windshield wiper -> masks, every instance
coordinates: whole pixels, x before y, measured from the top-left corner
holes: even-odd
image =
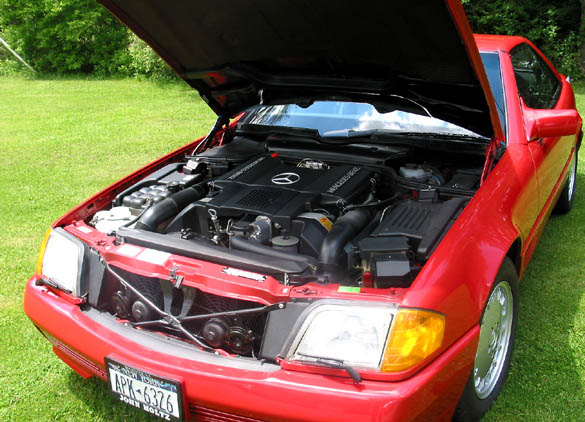
[[[341,146],[355,144],[377,144],[388,145],[388,139],[378,140],[370,138],[364,141],[364,136],[349,137],[343,136],[339,137],[333,136],[322,137],[318,130],[309,128],[281,126],[276,126],[245,123],[241,123],[237,125],[236,134],[251,136],[274,136],[279,140],[284,137],[295,138],[295,140],[309,140],[320,144]],[[404,140],[395,142],[395,143],[408,145]]]
[[[325,138],[345,139],[362,138],[370,138],[370,139],[394,137],[399,138],[439,139],[440,140],[461,140],[465,141],[469,140],[478,141],[489,141],[489,138],[478,135],[472,134],[442,133],[440,132],[403,132],[395,130],[380,129],[355,130],[351,129],[346,131],[333,131],[325,133],[325,135],[331,134]]]
[[[242,123],[237,125],[236,134],[251,136],[265,136],[286,137],[295,138],[295,140],[310,140],[321,144],[332,145],[346,145],[364,143],[364,139],[347,139],[347,137],[322,137],[317,129],[299,127],[279,126],[246,123]],[[367,143],[377,143],[373,142],[368,141]],[[381,143],[388,143],[386,142],[378,142]]]
[[[283,135],[298,138],[307,138],[321,143],[324,139],[320,136],[319,131],[315,129],[298,127],[278,126],[267,125],[248,123],[238,123],[236,130],[236,134],[264,136],[273,135]]]
[[[404,143],[406,137],[410,140],[439,141],[445,140],[454,141],[458,141],[468,143],[489,142],[489,138],[476,135],[423,132],[401,132],[393,130],[381,129],[334,131],[327,132],[328,136],[322,136],[317,129],[297,127],[263,125],[259,124],[242,123],[238,125],[236,133],[248,135],[266,136],[271,135],[292,137],[300,139],[308,139],[322,144],[335,145],[346,145],[362,143],[378,144],[399,143]]]
[[[362,380],[361,376],[356,369],[348,365],[344,364],[343,360],[331,358],[325,358],[302,353],[297,353],[301,356],[310,358],[315,360],[313,363],[335,369],[345,370],[350,376],[355,383],[360,383]]]

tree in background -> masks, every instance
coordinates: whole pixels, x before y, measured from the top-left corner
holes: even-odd
[[[585,69],[585,40],[583,36],[585,29],[585,0],[481,0],[462,0],[474,32],[481,33],[512,35],[521,35],[533,41],[545,54],[561,72],[576,78],[581,78]]]
[[[117,69],[129,60],[126,48],[129,42],[128,31],[102,7],[93,0],[0,0],[0,25],[4,37],[37,71],[55,73],[93,73],[108,74],[117,73]]]
[[[580,37],[581,43],[579,64],[582,71],[585,76],[585,0],[581,0],[581,14]]]
[[[128,33],[130,41],[127,47],[127,51],[129,55],[129,60],[126,65],[119,68],[119,73],[125,76],[143,76],[161,79],[165,79],[176,78],[175,74],[169,66],[151,49],[149,45],[132,33]]]
[[[95,73],[103,75],[137,76],[142,75],[158,78],[173,76],[172,71],[152,51],[145,43],[130,32],[94,0],[0,0],[0,29],[5,40],[40,73]],[[462,0],[474,32],[525,36],[539,46],[561,72],[576,79],[585,76],[585,0]],[[5,63],[16,64],[2,56],[0,49],[0,74]]]

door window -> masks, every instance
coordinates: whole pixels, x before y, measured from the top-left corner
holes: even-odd
[[[521,44],[513,49],[510,54],[513,66],[519,93],[528,107],[539,109],[553,108],[557,101],[560,93],[561,84],[553,72],[540,56],[527,44]]]

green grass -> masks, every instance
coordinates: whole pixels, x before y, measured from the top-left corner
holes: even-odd
[[[81,379],[53,354],[47,341],[35,330],[22,311],[22,297],[25,281],[32,274],[40,241],[50,223],[85,198],[153,159],[205,133],[213,122],[213,115],[190,88],[178,83],[162,84],[132,80],[101,80],[83,79],[29,80],[18,78],[0,78],[0,251],[0,420],[110,421],[117,420],[153,420],[114,400],[102,381]],[[580,164],[575,208],[568,216],[551,218],[520,287],[521,311],[515,352],[508,382],[486,421],[585,421],[585,247],[585,154]],[[585,86],[578,86],[579,107],[585,116]]]
[[[157,84],[132,80],[89,80],[85,79],[33,80],[0,77],[0,259],[0,420],[110,421],[117,420],[149,420],[141,414],[119,403],[109,395],[105,384],[98,380],[84,381],[54,356],[48,343],[34,328],[22,311],[23,284],[33,271],[39,244],[44,232],[54,220],[83,199],[114,182],[131,171],[207,132],[214,120],[213,114],[192,89],[183,84]]]

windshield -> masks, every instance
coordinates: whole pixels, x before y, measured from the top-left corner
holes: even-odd
[[[396,96],[403,102],[408,101],[410,108],[420,108],[420,114],[411,113],[399,110],[383,113],[378,112],[372,104],[351,102],[331,101],[318,101],[305,108],[292,104],[265,106],[257,106],[250,109],[241,122],[252,124],[317,129],[321,137],[351,136],[365,131],[378,130],[414,133],[431,133],[477,137],[481,136],[466,129],[445,121],[432,117],[424,107],[411,100]],[[493,53],[481,53],[488,77],[497,105],[502,126],[505,130],[504,104],[498,55]]]

